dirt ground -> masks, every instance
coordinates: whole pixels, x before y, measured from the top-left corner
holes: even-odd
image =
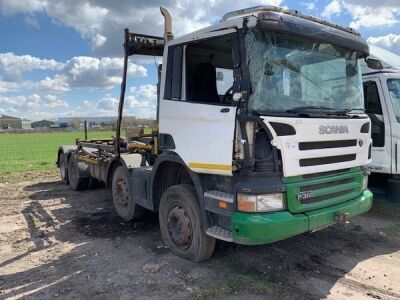
[[[55,174],[32,173],[22,178],[3,178],[0,184],[0,299],[53,299],[245,299],[400,299],[400,219],[392,219],[371,213],[352,219],[352,224],[347,228],[336,226],[269,245],[253,247],[233,245],[229,243],[219,243],[212,259],[204,263],[197,264],[175,256],[162,244],[156,214],[149,213],[139,222],[124,222],[113,212],[110,193],[103,189],[75,192],[62,185]]]

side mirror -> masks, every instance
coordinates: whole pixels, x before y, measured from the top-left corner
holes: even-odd
[[[369,58],[365,59],[365,61],[368,67],[372,69],[379,70],[383,69],[383,66],[380,60],[376,59]]]
[[[216,80],[219,81],[224,81],[224,73],[221,71],[217,71],[216,74]]]
[[[358,71],[357,69],[357,65],[348,64],[346,67],[346,75],[350,77],[355,77],[353,76],[357,75]]]
[[[233,101],[238,102],[246,98],[246,92],[244,91],[240,91],[242,92],[238,92],[234,93],[232,97]]]

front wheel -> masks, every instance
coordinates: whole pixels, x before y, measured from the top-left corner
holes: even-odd
[[[204,230],[201,217],[200,208],[198,204],[196,192],[193,186],[185,184],[173,186],[167,189],[162,196],[159,211],[159,221],[162,238],[164,242],[175,255],[198,262],[203,261],[211,257],[215,247],[215,239],[207,235]]]
[[[133,196],[129,194],[128,179],[126,173],[125,167],[119,166],[115,171],[113,176],[112,185],[113,204],[116,211],[119,216],[126,221],[139,218],[144,214],[145,210],[143,207],[136,205],[135,201],[133,200]]]

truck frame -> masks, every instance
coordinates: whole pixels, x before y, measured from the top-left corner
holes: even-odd
[[[306,232],[318,230],[337,222],[348,223],[348,218],[368,211],[372,203],[372,193],[366,188],[368,172],[364,167],[370,162],[369,150],[371,146],[370,120],[362,110],[362,81],[357,59],[367,57],[369,47],[356,31],[293,10],[271,6],[259,6],[225,14],[220,23],[175,39],[172,33],[172,18],[166,9],[160,8],[165,20],[164,37],[152,36],[125,31],[123,77],[115,138],[99,140],[77,140],[76,145],[59,146],[57,163],[62,180],[76,190],[88,188],[96,180],[112,189],[114,208],[125,221],[140,217],[145,210],[158,211],[162,239],[174,254],[196,261],[203,261],[211,256],[217,239],[241,244],[252,245],[270,243]],[[150,135],[139,129],[135,135],[121,137],[128,63],[130,55],[162,56],[164,62],[158,68],[157,94],[158,98],[156,126]],[[216,70],[221,70],[231,78],[230,87],[219,91],[218,78],[224,77]]]

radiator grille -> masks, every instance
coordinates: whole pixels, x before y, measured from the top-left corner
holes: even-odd
[[[324,195],[318,196],[300,201],[301,204],[309,204],[321,201],[327,200],[338,197],[344,196],[350,194],[355,190],[352,189],[347,189],[349,190],[340,191]]]
[[[350,183],[354,181],[354,179],[352,178],[347,178],[339,180],[338,180],[316,184],[304,186],[300,188],[300,192],[302,192],[312,190],[316,190],[334,186]]]
[[[356,159],[356,154],[349,154],[347,155],[334,156],[326,157],[310,158],[304,159],[300,159],[299,163],[301,168],[302,167],[313,166],[319,165],[323,165],[337,163],[352,161]]]
[[[325,176],[334,175],[336,175],[348,172],[351,170],[349,169],[342,169],[340,170],[335,170],[324,172],[309,174],[303,175],[303,178],[306,179],[310,179],[317,178]]]
[[[299,150],[314,150],[321,149],[338,148],[349,147],[353,147],[357,145],[357,141],[356,139],[353,139],[349,140],[329,141],[308,142],[300,142],[299,145]]]

